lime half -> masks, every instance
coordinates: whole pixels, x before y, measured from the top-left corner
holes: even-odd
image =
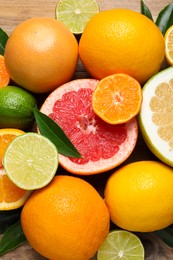
[[[97,255],[97,259],[100,260],[119,260],[117,259],[124,260],[143,260],[144,258],[144,248],[139,238],[135,235],[130,232],[122,230],[115,230],[111,232],[110,232],[107,237],[105,241],[99,249]]]
[[[154,76],[144,85],[143,90],[143,100],[141,108],[139,115],[139,126],[141,130],[142,135],[148,147],[155,156],[168,165],[173,166],[173,67],[170,67],[158,73]]]
[[[34,133],[25,133],[25,134],[18,136],[11,142],[6,151],[3,160],[3,165],[6,173],[13,183],[19,187],[26,190],[32,190],[37,189],[43,187],[49,183],[53,178],[57,170],[58,166],[58,153],[57,149],[53,143],[48,139],[40,134]]]
[[[87,23],[93,15],[99,13],[99,8],[98,3],[94,0],[84,0],[86,1],[80,0],[60,0],[57,4],[55,12],[56,12],[56,19],[62,22],[68,27],[71,32],[75,34],[79,34],[83,33],[83,31]]]

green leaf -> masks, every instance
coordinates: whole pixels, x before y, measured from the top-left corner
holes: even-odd
[[[167,228],[157,231],[155,231],[155,234],[160,238],[169,246],[173,248],[173,229],[171,227],[167,227]]]
[[[153,18],[151,12],[144,2],[145,1],[141,0],[141,13],[147,17],[151,20],[153,21]]]
[[[3,55],[4,55],[5,46],[8,39],[8,36],[5,31],[3,31],[0,27],[0,54]]]
[[[2,237],[0,241],[0,255],[2,255],[14,249],[26,241],[26,238],[23,232],[20,221],[18,221],[7,229]]]
[[[156,25],[158,26],[164,36],[166,31],[172,24],[173,26],[173,3],[170,3],[172,4],[167,5],[159,14],[156,21]]]
[[[33,108],[33,111],[37,125],[41,134],[46,137],[54,143],[57,148],[58,152],[66,156],[74,157],[77,158],[81,158],[81,156],[80,154],[63,131],[58,125],[56,122],[46,115],[38,110],[37,108]]]
[[[21,208],[17,209],[4,211],[0,211],[0,234],[3,234],[7,228],[16,222],[20,219]]]

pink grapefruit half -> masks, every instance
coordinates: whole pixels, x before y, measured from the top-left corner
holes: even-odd
[[[92,108],[92,93],[99,81],[95,79],[75,79],[57,88],[47,97],[40,110],[41,111],[53,119],[63,130],[82,156],[82,158],[72,158],[59,154],[59,162],[61,166],[71,173],[82,175],[89,175],[104,172],[112,169],[124,162],[131,154],[136,144],[138,133],[137,119],[135,118],[124,124],[118,125],[110,125],[99,118],[94,112]]]

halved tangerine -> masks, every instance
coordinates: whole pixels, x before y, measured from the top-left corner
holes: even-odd
[[[138,128],[136,118],[134,118],[125,124],[117,125],[111,125],[105,122],[95,114],[92,108],[92,95],[94,90],[99,82],[97,79],[76,79],[65,84],[59,87],[50,94],[46,99],[41,108],[41,112],[44,113],[53,119],[63,130],[82,156],[82,158],[72,158],[59,154],[59,162],[61,166],[71,173],[82,175],[89,175],[107,171],[119,165],[129,157],[135,146],[138,134]]]
[[[15,137],[24,133],[22,130],[16,129],[12,129],[9,128],[5,129],[0,129],[0,210],[10,210],[15,209],[21,207],[29,196],[31,192],[32,191],[26,191],[16,186],[8,177],[3,167],[2,162],[4,154],[7,148],[10,143]]]
[[[120,73],[122,74],[114,74],[106,77],[101,80],[95,89],[92,96],[92,106],[95,113],[103,120],[108,123],[113,124],[119,124],[127,122],[138,114],[140,110],[142,101],[142,91],[141,86],[137,80],[126,74]]]

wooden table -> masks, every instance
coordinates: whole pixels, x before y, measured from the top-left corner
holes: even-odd
[[[37,16],[41,16],[54,17],[55,13],[55,7],[58,1],[50,0],[0,0],[0,27],[9,35],[16,26],[16,25],[25,20],[31,17]],[[173,259],[173,249],[169,247],[160,240],[153,234],[149,233],[139,235],[141,239],[145,248],[145,259],[150,260],[169,260]],[[46,258],[39,256],[30,246],[26,243],[19,247],[15,250],[0,257],[3,260],[42,260]],[[101,10],[111,9],[120,7],[132,9],[140,12],[140,0],[98,0],[99,5]],[[145,159],[151,159],[154,157],[151,153],[147,148],[140,136],[137,145],[134,151],[127,162],[140,160]],[[172,2],[172,0],[145,0],[146,4],[150,9],[155,20],[160,10],[168,4]],[[95,186],[98,191],[102,194],[103,187],[101,187],[98,183],[105,182],[107,177],[101,175],[96,176],[90,176],[86,179]],[[74,78],[84,78],[88,76],[81,63],[79,62]],[[144,151],[140,154],[139,151]],[[97,258],[94,256],[93,260]]]

